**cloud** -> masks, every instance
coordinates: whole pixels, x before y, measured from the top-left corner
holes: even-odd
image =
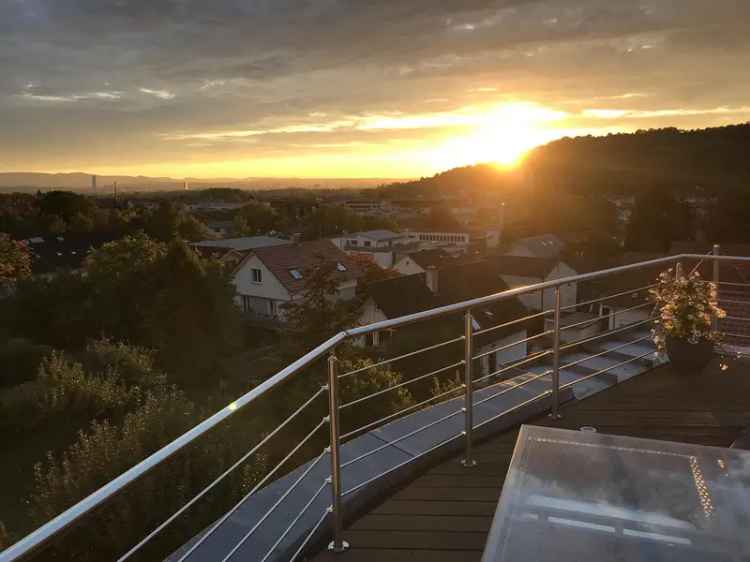
[[[138,88],[141,93],[145,94],[164,100],[170,100],[175,98],[176,96],[174,93],[164,89],[153,89],[142,87]]]
[[[630,110],[620,109],[586,109],[582,111],[582,116],[600,119],[647,119],[671,117],[685,117],[711,115],[741,115],[750,113],[750,106],[741,106],[737,107],[722,107],[698,109],[681,108],[677,109]]]

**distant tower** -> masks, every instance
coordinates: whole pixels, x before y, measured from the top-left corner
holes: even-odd
[[[116,206],[117,200],[117,181],[114,181],[113,184],[113,199]]]
[[[91,178],[91,185],[92,193],[95,194],[96,194],[97,188],[97,177],[96,175],[92,175]]]
[[[186,178],[183,183],[183,187],[185,191],[189,190],[189,186],[188,181]]]

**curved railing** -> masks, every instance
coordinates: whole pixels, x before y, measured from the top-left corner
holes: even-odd
[[[285,492],[223,558],[229,560],[306,477],[326,460],[330,463],[329,475],[277,539],[263,559],[267,559],[326,489],[330,487],[331,503],[305,535],[292,557],[296,557],[329,516],[332,522],[333,550],[342,550],[346,546],[342,538],[342,498],[354,493],[401,466],[396,465],[346,490],[342,489],[341,470],[449,419],[463,417],[464,431],[430,447],[429,452],[459,438],[464,440],[464,464],[473,464],[472,437],[477,429],[510,411],[502,411],[477,425],[473,418],[474,408],[515,389],[549,378],[550,387],[537,396],[514,406],[514,410],[540,398],[550,399],[552,416],[557,416],[560,403],[560,391],[651,355],[652,351],[584,375],[561,385],[560,373],[597,358],[646,341],[647,335],[561,364],[567,353],[650,324],[652,317],[618,326],[572,341],[563,341],[568,330],[584,329],[603,321],[599,317],[562,325],[561,314],[627,296],[647,299],[648,285],[578,302],[562,304],[561,288],[647,268],[662,268],[682,261],[714,260],[713,281],[720,284],[718,263],[722,261],[749,262],[750,258],[720,256],[716,247],[714,255],[682,254],[516,288],[499,293],[343,331],[333,336],[271,377],[8,548],[0,553],[0,562],[10,562],[27,557],[181,450],[319,360],[327,360],[327,382],[303,401],[295,410],[217,477],[117,559],[128,560],[212,490],[240,465],[266,445],[299,416],[308,413],[317,401],[327,398],[327,414],[304,435],[252,488],[244,497],[177,554],[174,560],[185,561],[249,498],[278,475],[288,461],[327,430],[327,445],[306,467]],[[370,334],[452,316],[463,315],[461,335],[341,373],[336,348],[344,342],[355,342]],[[369,370],[389,365],[462,343],[462,352],[447,364],[363,396],[341,401],[340,392],[341,381],[352,377],[365,376]],[[389,422],[437,403],[463,396],[463,401],[455,410],[425,425],[345,462],[340,459],[340,444]],[[370,401],[418,383],[436,379],[447,374],[461,373],[460,383],[404,408],[344,432],[340,424],[340,413],[367,406]],[[477,328],[472,313],[504,300],[550,289],[554,291],[553,308],[485,328]],[[476,350],[476,342],[489,339],[495,331],[540,320],[545,323],[539,333],[502,345]],[[484,373],[478,368],[480,361],[519,345],[534,348],[522,358]],[[528,376],[497,387],[497,391],[475,400],[474,392],[522,371]],[[647,308],[649,303],[644,302],[619,310],[618,315]],[[534,373],[522,368],[543,360],[552,362]]]

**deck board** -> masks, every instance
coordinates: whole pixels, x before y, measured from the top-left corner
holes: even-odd
[[[350,525],[345,532],[345,538],[353,547],[342,555],[322,552],[308,558],[315,562],[367,562],[376,560],[422,562],[463,562],[479,560],[501,491],[518,433],[517,428],[492,437],[475,448],[478,467],[464,468],[456,457],[430,468]],[[573,429],[588,426],[596,427],[598,432],[715,446],[729,446],[750,422],[750,362],[736,361],[725,371],[720,370],[717,359],[703,374],[694,376],[677,373],[669,366],[663,366],[629,380],[585,400],[572,403],[563,408],[564,419],[555,422],[547,417],[539,417],[527,423]]]

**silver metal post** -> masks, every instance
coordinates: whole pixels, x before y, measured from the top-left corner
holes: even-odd
[[[559,412],[559,397],[560,383],[559,379],[560,359],[560,326],[561,296],[560,286],[556,286],[554,297],[554,317],[553,340],[553,360],[552,383],[552,409],[550,415],[553,419],[561,419],[561,415]]]
[[[678,280],[682,278],[683,276],[683,271],[682,264],[681,262],[677,262],[675,268],[675,279]]]
[[[328,358],[328,379],[330,446],[332,506],[331,510],[333,539],[327,549],[334,552],[342,552],[348,549],[350,544],[342,539],[341,478],[341,464],[339,452],[340,445],[339,408],[338,359],[332,351]]]
[[[461,463],[465,468],[474,467],[478,464],[473,457],[472,444],[473,420],[473,377],[472,373],[473,351],[473,316],[470,309],[465,312],[465,364],[464,368],[465,378],[465,405],[464,409],[465,417],[465,456]]]
[[[717,300],[718,302],[719,285],[720,277],[719,268],[720,264],[718,259],[713,259],[713,282],[716,290],[717,296]],[[717,333],[718,329],[718,318],[713,317],[712,322],[712,331]],[[720,246],[717,244],[713,244],[713,256],[720,256]]]

